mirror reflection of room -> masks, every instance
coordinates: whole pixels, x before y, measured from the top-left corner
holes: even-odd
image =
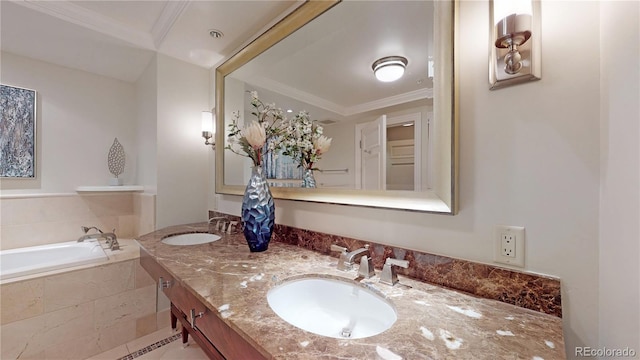
[[[389,2],[343,2],[225,77],[225,117],[227,124],[234,111],[240,111],[247,125],[252,119],[249,93],[257,90],[262,101],[282,108],[288,118],[301,111],[307,111],[312,119],[332,141],[330,150],[315,164],[314,174],[318,187],[344,189],[422,191],[431,190],[431,141],[433,121],[434,83],[434,2],[422,1],[395,6]],[[271,187],[301,187],[302,169],[285,156],[277,154],[277,171],[267,172]],[[228,151],[224,154],[224,183],[243,186],[250,176],[248,161]],[[390,70],[395,66],[403,71],[395,81],[381,80],[377,70]],[[370,20],[383,16],[393,23],[382,27]],[[396,16],[387,17],[391,10]],[[344,18],[353,19],[345,24]]]

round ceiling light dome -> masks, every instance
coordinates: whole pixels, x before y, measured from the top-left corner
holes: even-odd
[[[214,38],[221,38],[225,35],[222,32],[222,31],[215,29],[210,29],[209,31],[209,35]]]
[[[379,81],[386,82],[391,82],[397,80],[403,76],[406,67],[409,61],[404,57],[400,56],[389,56],[377,60],[373,63],[372,68],[376,77]]]

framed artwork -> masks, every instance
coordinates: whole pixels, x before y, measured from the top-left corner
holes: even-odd
[[[7,178],[36,178],[36,91],[28,89],[4,85],[0,85],[0,177]]]

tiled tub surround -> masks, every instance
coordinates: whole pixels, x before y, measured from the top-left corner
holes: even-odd
[[[104,231],[116,230],[117,238],[134,238],[141,234],[152,232],[155,228],[155,195],[143,193],[115,193],[55,194],[0,195],[0,239],[0,250],[4,250],[57,243],[76,239],[82,235],[80,226],[96,226]]]
[[[0,284],[1,308],[1,359],[83,359],[120,345],[169,325],[169,311],[156,313],[156,284],[139,264],[139,247],[136,241],[131,239],[119,239],[122,251],[105,250],[110,259],[106,262],[57,270],[5,280]]]
[[[335,244],[354,250],[370,244],[370,252],[376,269],[380,271],[387,257],[408,260],[410,265],[407,269],[397,268],[397,273],[425,282],[469,293],[484,298],[496,300],[552,315],[562,318],[561,285],[558,279],[544,276],[519,272],[507,269],[479,263],[373,243],[345,237],[317,232],[276,224],[271,241],[282,242],[337,257],[336,253],[331,254],[330,245]],[[209,217],[224,217],[240,221],[239,217],[213,211],[209,211]]]
[[[314,275],[355,279],[357,275],[356,270],[345,272],[336,270],[336,258],[314,251],[277,241],[271,243],[268,251],[261,253],[250,253],[242,234],[222,235],[222,240],[202,245],[177,247],[160,243],[164,237],[174,234],[194,232],[215,232],[211,224],[193,224],[171,227],[142,236],[138,241],[146,252],[209,309],[204,316],[217,316],[255,348],[266,358],[281,359],[314,359],[318,358],[363,359],[393,358],[416,359],[533,359],[565,359],[561,318],[494,300],[485,299],[400,276],[401,285],[391,286],[378,283],[378,276],[363,282],[378,291],[395,305],[398,312],[398,320],[390,329],[380,335],[356,340],[326,338],[303,331],[281,320],[269,307],[266,300],[267,291],[280,281],[303,275]]]

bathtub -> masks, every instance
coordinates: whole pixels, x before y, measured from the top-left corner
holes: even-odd
[[[108,257],[98,240],[94,239],[90,239],[82,242],[72,241],[47,245],[37,246],[15,249],[0,251],[0,280],[4,280],[22,276],[70,267],[108,260]]]

